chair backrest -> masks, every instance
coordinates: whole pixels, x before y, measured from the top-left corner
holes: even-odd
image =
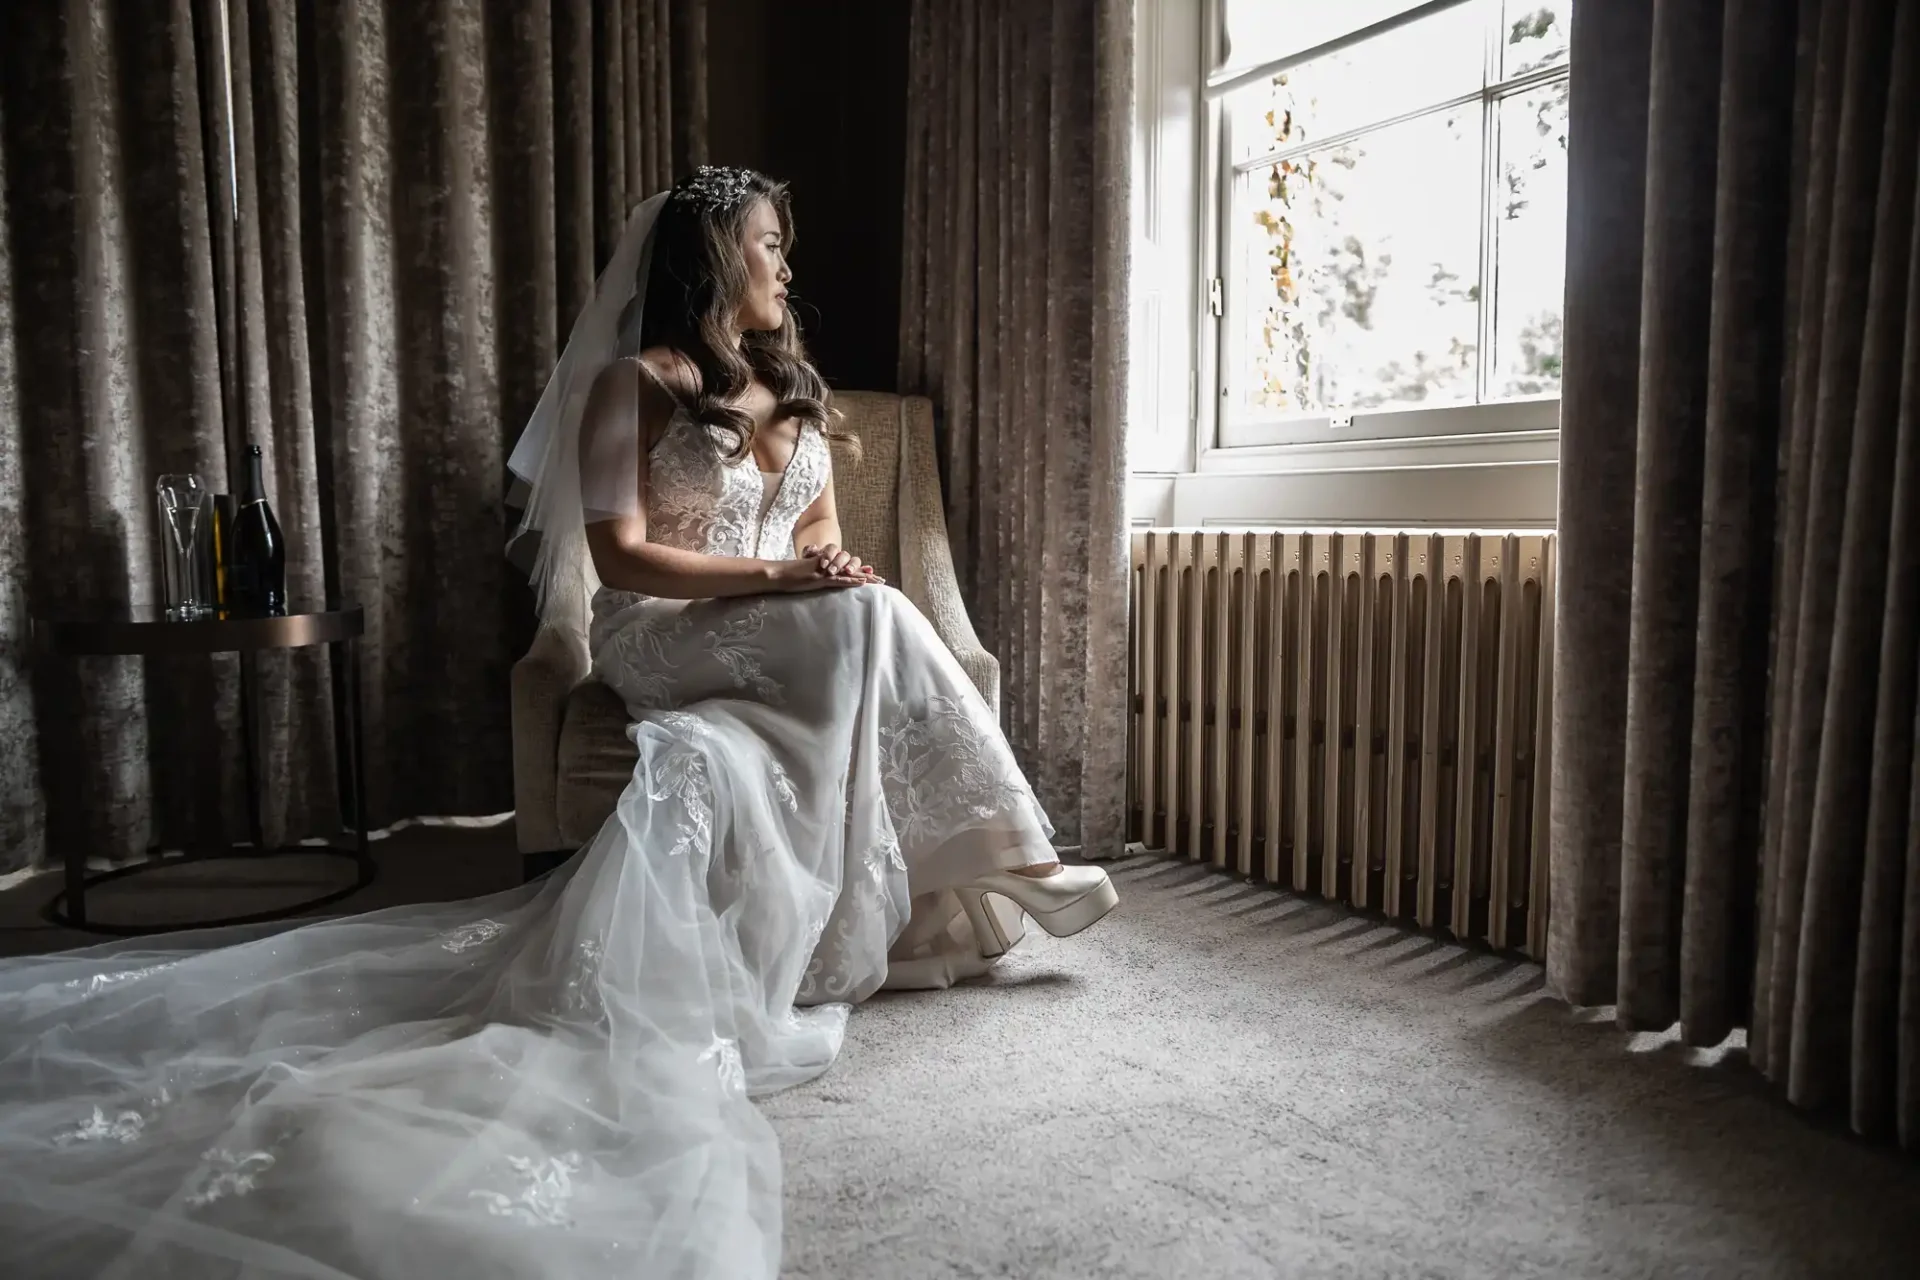
[[[873,565],[878,573],[896,585],[900,583],[899,474],[902,397],[891,393],[838,391],[831,402],[843,414],[843,427],[857,437],[857,444],[836,442],[833,447],[836,498],[846,547]]]

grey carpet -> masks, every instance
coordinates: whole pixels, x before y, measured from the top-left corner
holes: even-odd
[[[1124,899],[1116,915],[1074,940],[1031,937],[988,981],[947,992],[883,995],[854,1012],[845,1056],[822,1080],[766,1101],[786,1148],[789,1280],[946,1280],[950,1278],[1222,1280],[1261,1277],[1903,1277],[1920,1278],[1920,1164],[1851,1140],[1776,1102],[1734,1053],[1696,1054],[1663,1037],[1626,1035],[1595,1012],[1572,1012],[1543,995],[1539,968],[1485,955],[1177,863],[1141,858],[1115,868]],[[378,845],[383,879],[347,909],[488,892],[518,877],[509,831],[410,830]],[[41,879],[0,894],[0,952],[41,951],[88,940],[33,920],[53,881]],[[132,881],[100,896],[125,918],[179,908],[183,894]],[[252,885],[229,871],[204,909],[233,910],[299,886]]]
[[[786,1151],[790,1280],[1347,1277],[1920,1277],[1920,1166],[1828,1131],[1776,1102],[1732,1054],[1704,1055],[1562,1006],[1543,994],[1540,969],[1474,952],[1178,863],[1143,858],[1118,866],[1122,908],[1074,940],[1029,939],[989,982],[944,993],[885,995],[854,1012],[844,1057],[824,1079],[767,1101]]]

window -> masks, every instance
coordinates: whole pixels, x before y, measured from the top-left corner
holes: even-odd
[[[1564,276],[1570,0],[1349,0],[1219,0],[1226,55],[1208,81],[1218,130],[1217,264],[1205,303],[1219,329],[1212,344],[1218,379],[1216,446],[1281,445],[1551,431],[1557,423]]]

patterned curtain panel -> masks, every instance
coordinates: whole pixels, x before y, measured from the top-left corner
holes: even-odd
[[[162,473],[193,470],[224,488],[226,472],[219,306],[215,279],[205,91],[218,77],[203,11],[182,4],[9,5],[0,10],[0,531],[0,869],[15,870],[76,839],[107,858],[134,853],[154,837],[178,842],[238,800],[220,781],[237,772],[235,700],[225,666],[97,660],[79,667],[35,663],[27,649],[31,615],[154,601],[157,545],[154,481]],[[48,792],[78,786],[73,803],[48,805]]]
[[[507,672],[530,632],[530,605],[504,556],[504,460],[628,207],[705,151],[704,0],[565,0],[528,4],[178,0],[156,5],[77,0],[7,7],[0,19],[0,185],[0,872],[32,865],[77,841],[106,859],[240,832],[235,677],[230,662],[98,661],[76,669],[32,661],[25,642],[31,615],[156,599],[155,477],[190,469],[227,491],[245,445],[263,447],[269,490],[289,543],[289,590],[296,604],[351,601],[369,614],[363,654],[371,817],[493,812],[510,792]],[[328,664],[317,651],[263,661],[265,822],[270,841],[319,833],[335,825]]]
[[[1682,1029],[1690,1043],[1713,1044],[1745,1025],[1753,1061],[1798,1104],[1848,1112],[1856,1129],[1920,1146],[1920,609],[1920,217],[1920,5],[1900,0],[1735,0],[1699,6],[1615,0],[1576,6],[1573,39],[1567,355],[1562,428],[1550,982],[1574,1002],[1615,1005],[1624,1026]]]
[[[1066,844],[1094,857],[1118,856],[1124,848],[1126,693],[1125,336],[1134,4],[1126,0],[915,0],[912,17],[900,389],[930,395],[938,407],[950,534],[972,617],[1003,665],[1005,730]]]

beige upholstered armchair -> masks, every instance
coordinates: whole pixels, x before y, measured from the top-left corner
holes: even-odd
[[[998,661],[981,647],[961,601],[948,542],[935,456],[932,404],[924,398],[844,391],[834,398],[859,446],[834,445],[835,484],[845,543],[921,609],[991,707],[999,708]],[[636,753],[626,736],[627,714],[618,697],[592,677],[586,646],[556,631],[542,630],[512,673],[512,709],[517,839],[531,871],[589,841],[610,813],[632,772]]]

